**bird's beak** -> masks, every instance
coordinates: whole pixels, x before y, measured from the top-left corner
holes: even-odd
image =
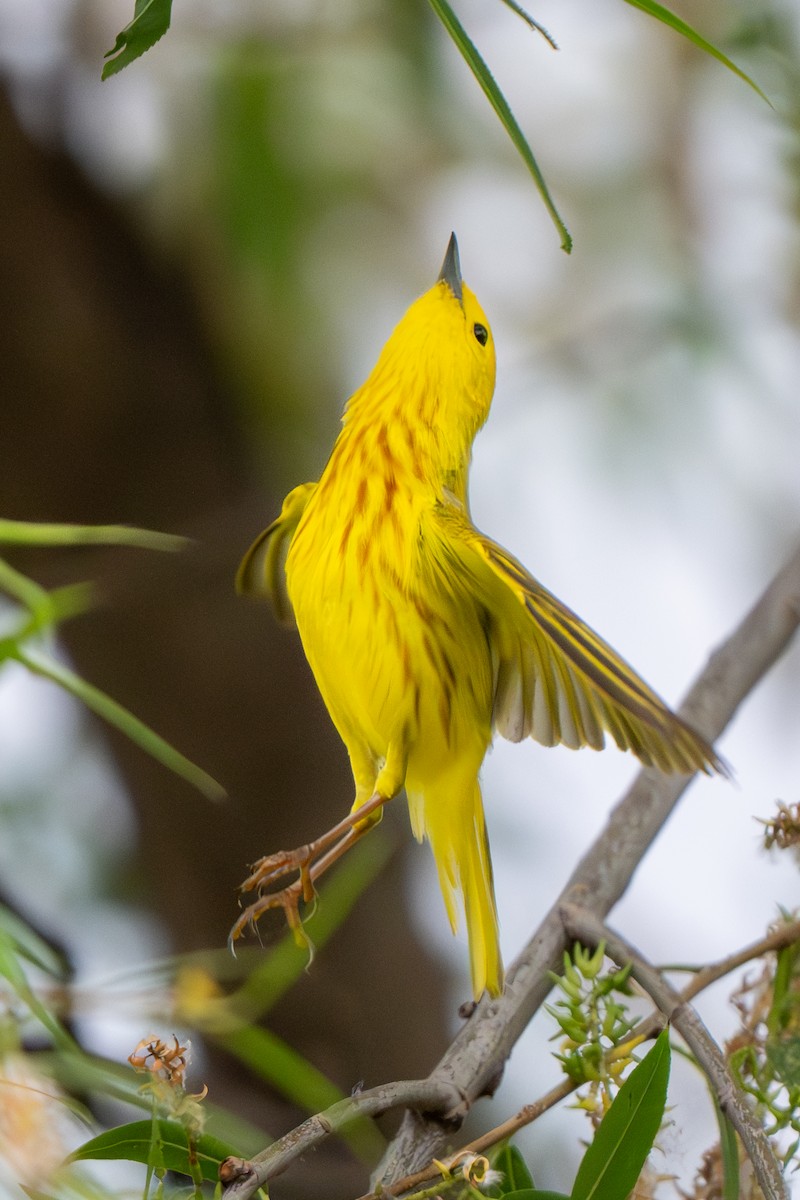
[[[445,282],[454,296],[463,307],[462,281],[458,247],[456,237],[453,232],[450,238],[440,274],[436,282]]]

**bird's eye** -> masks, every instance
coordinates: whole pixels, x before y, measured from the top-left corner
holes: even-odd
[[[485,346],[488,339],[488,331],[486,327],[479,323],[473,325],[473,332],[476,339],[480,345]]]

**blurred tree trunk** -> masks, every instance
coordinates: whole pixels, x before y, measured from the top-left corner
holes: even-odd
[[[64,628],[64,641],[80,672],[122,702],[222,782],[232,798],[214,807],[123,739],[108,735],[138,816],[142,886],[178,950],[223,945],[237,910],[234,890],[254,857],[305,841],[347,811],[352,785],[344,752],[317,695],[296,637],[276,628],[266,610],[236,598],[232,581],[239,558],[279,502],[258,490],[232,398],[222,386],[187,288],[178,274],[152,259],[115,208],[87,184],[65,157],[41,149],[22,133],[5,98],[0,101],[0,147],[3,156],[0,317],[4,372],[0,511],[11,518],[135,524],[192,535],[197,545],[186,555],[164,555],[118,550],[18,556],[19,565],[47,584],[90,577],[101,581],[106,602],[99,611]],[[343,1087],[426,1073],[444,1044],[443,976],[410,930],[403,905],[401,869],[397,855],[308,974],[270,1019],[278,1031]],[[231,1066],[216,1063],[211,1098],[235,1104],[276,1133],[292,1118]],[[342,1193],[342,1180],[319,1158],[313,1194]],[[425,997],[425,1021],[410,999],[420,991]]]

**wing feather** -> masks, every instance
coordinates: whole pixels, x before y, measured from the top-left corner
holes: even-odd
[[[271,600],[277,620],[288,626],[294,626],[294,616],[286,587],[285,566],[289,546],[312,493],[316,487],[316,483],[306,483],[296,487],[286,496],[279,516],[256,539],[243,558],[236,577],[236,588],[239,593],[258,599]]]
[[[601,750],[607,732],[621,749],[632,751],[643,763],[670,773],[728,772],[711,745],[676,715],[642,679],[604,640],[528,573],[521,564],[497,544],[474,529],[460,503],[449,500],[437,507],[436,518],[442,543],[448,545],[452,568],[466,576],[463,583],[481,598],[489,615],[489,634],[497,667],[493,719],[497,731],[514,741],[529,736],[546,745],[563,744],[574,749],[585,745]]]

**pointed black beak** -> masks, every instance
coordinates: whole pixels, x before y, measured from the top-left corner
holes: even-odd
[[[452,232],[448,245],[441,271],[437,282],[445,282],[456,299],[463,305],[462,281],[458,247],[456,236]]]

